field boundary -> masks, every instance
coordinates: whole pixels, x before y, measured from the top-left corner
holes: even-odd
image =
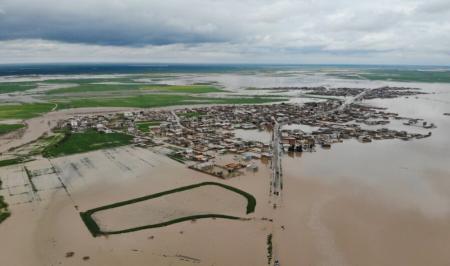
[[[204,182],[190,185],[149,195],[111,204],[88,210],[84,212],[80,212],[80,216],[93,237],[104,235],[127,233],[152,228],[161,227],[190,220],[206,218],[219,218],[237,220],[244,219],[240,217],[218,214],[205,214],[182,217],[156,224],[153,224],[116,231],[102,231],[96,221],[92,217],[93,214],[99,211],[115,208],[148,200],[170,194],[188,190],[198,187],[212,185],[219,186],[239,194],[246,198],[247,200],[246,214],[253,213],[256,205],[256,200],[254,196],[240,189],[216,182]]]

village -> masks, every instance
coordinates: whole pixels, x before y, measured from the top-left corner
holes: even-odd
[[[290,91],[302,91],[306,95],[316,96],[339,97],[353,97],[367,90],[366,88],[341,87],[335,88],[329,88],[322,86],[316,87],[287,87],[265,88],[263,90]],[[364,95],[363,99],[381,99],[402,97],[417,96],[415,95],[427,94],[418,88],[404,87],[399,87],[385,86],[383,87],[375,88],[370,90]]]
[[[334,144],[349,139],[356,139],[362,143],[390,139],[410,140],[430,137],[432,133],[411,133],[405,130],[395,130],[384,127],[394,121],[402,121],[405,127],[420,127],[430,130],[436,126],[420,119],[403,117],[383,109],[354,102],[342,109],[343,103],[340,99],[305,103],[301,105],[284,103],[267,105],[236,105],[197,107],[169,110],[133,111],[103,115],[89,115],[73,117],[58,124],[57,129],[69,130],[74,133],[94,130],[106,134],[114,132],[126,133],[133,136],[133,143],[138,146],[152,147],[169,157],[186,165],[190,168],[221,178],[228,178],[241,175],[243,170],[257,171],[259,167],[251,160],[262,160],[267,163],[272,159],[272,147],[270,140],[275,123],[281,124],[281,147],[284,152],[315,152],[317,148],[328,149]],[[237,129],[246,130],[250,132],[265,132],[270,142],[265,142],[255,139],[244,139],[237,137],[235,133]]]

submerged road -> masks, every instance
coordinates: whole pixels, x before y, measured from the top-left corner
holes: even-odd
[[[283,185],[282,162],[281,160],[283,151],[281,147],[281,129],[284,124],[278,122],[273,116],[274,126],[272,133],[272,175],[270,183],[270,194],[269,201],[273,206],[274,211],[281,206],[281,204]],[[313,117],[321,116],[322,115],[332,113],[336,111],[343,111],[347,107],[356,101],[363,99],[364,95],[374,89],[365,89],[364,91],[357,95],[346,100],[339,106],[330,110],[318,112]],[[276,239],[277,225],[275,221],[276,216],[274,214],[273,218],[272,241],[272,265],[276,266],[280,266],[281,264],[278,253],[278,247],[276,243]]]

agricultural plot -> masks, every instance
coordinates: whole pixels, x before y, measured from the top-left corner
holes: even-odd
[[[144,122],[138,122],[137,121],[136,126],[140,131],[144,132],[148,132],[150,131],[150,127],[156,127],[160,125],[162,123],[159,121],[146,121]]]
[[[198,97],[189,95],[169,94],[146,94],[138,96],[126,97],[95,98],[95,97],[80,99],[70,99],[67,101],[58,100],[58,109],[89,107],[128,107],[145,108],[158,107],[182,105],[205,104],[258,104],[274,102],[286,101],[286,98],[266,97],[232,97],[224,98]]]
[[[2,194],[10,205],[19,205],[39,201],[50,198],[51,194],[58,189],[63,188],[63,185],[59,177],[59,173],[48,160],[43,159],[18,165],[11,166],[0,169],[1,180],[3,184]]]
[[[31,82],[1,82],[0,85],[0,94],[8,93],[19,92],[29,90],[34,88],[38,86],[35,83]]]
[[[50,103],[31,103],[27,104],[4,104],[0,105],[0,120],[5,119],[25,119],[35,117],[50,111],[55,105]]]
[[[128,233],[135,231],[165,226],[186,221],[206,218],[241,219],[241,216],[254,212],[256,203],[256,199],[250,194],[239,189],[219,183],[211,182],[198,183],[142,197],[116,203],[93,209],[79,214],[94,237],[102,235]]]
[[[60,141],[52,144],[46,147],[43,151],[44,157],[55,157],[73,154],[86,152],[96,150],[109,148],[121,146],[130,144],[133,138],[132,136],[126,134],[120,133],[111,133],[107,134],[98,132],[93,130],[89,130],[83,133],[75,133],[71,134],[67,133],[64,138]]]
[[[148,85],[141,88],[143,90],[159,91],[166,92],[187,93],[207,93],[220,92],[224,91],[217,87],[209,85],[202,85],[197,85]]]
[[[24,127],[24,125],[22,124],[0,124],[0,135],[6,134],[14,131]]]
[[[115,92],[120,91],[124,92],[128,91],[136,91],[149,92],[153,91],[158,92],[181,93],[201,93],[222,92],[222,90],[217,87],[208,85],[172,85],[156,84],[134,83],[108,83],[88,83],[74,84],[74,86],[47,91],[47,95],[64,94],[81,94],[86,93],[109,92]]]

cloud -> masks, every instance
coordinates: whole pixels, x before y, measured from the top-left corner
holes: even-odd
[[[47,60],[73,60],[83,58],[87,60],[120,60],[131,58],[118,53],[126,53],[137,59],[171,61],[175,59],[184,60],[209,61],[214,60],[259,62],[266,60],[272,62],[278,58],[280,62],[296,60],[300,63],[318,58],[324,62],[340,60],[345,64],[349,61],[390,62],[397,60],[404,62],[424,63],[441,62],[448,59],[450,43],[450,21],[447,17],[450,7],[447,0],[384,0],[372,1],[334,0],[211,0],[167,0],[163,1],[147,0],[73,0],[1,0],[0,5],[0,60],[22,61],[28,59],[39,60],[39,54]],[[7,54],[3,53],[11,50],[12,42],[21,49],[20,53]],[[87,51],[96,51],[88,56],[80,53]]]

